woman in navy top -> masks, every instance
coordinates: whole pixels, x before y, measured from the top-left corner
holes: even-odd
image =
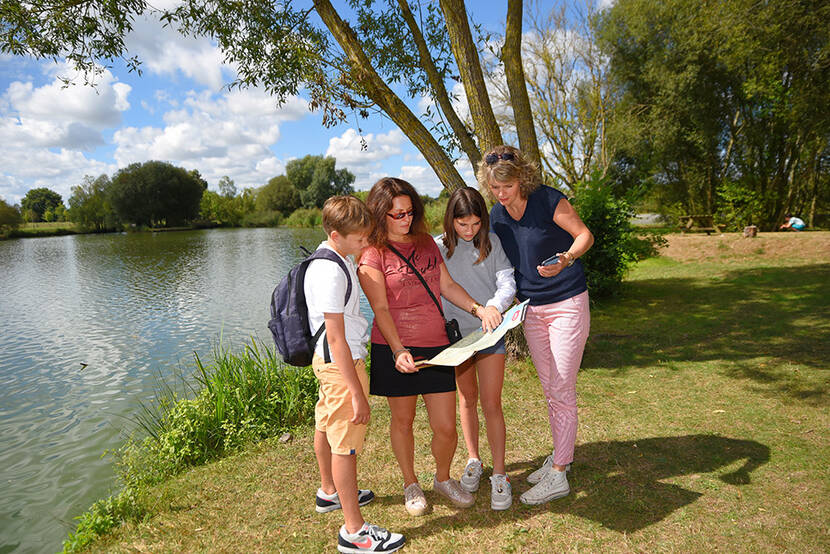
[[[524,504],[539,504],[565,496],[571,491],[565,474],[572,462],[577,428],[576,379],[590,326],[588,294],[584,270],[580,258],[593,244],[593,236],[561,191],[542,185],[539,171],[519,150],[509,146],[497,146],[487,153],[478,167],[477,176],[480,189],[496,203],[490,211],[491,228],[499,238],[506,254],[514,268],[518,299],[530,300],[524,327],[530,353],[545,394],[554,450],[541,467],[527,477],[534,486],[519,497]],[[545,261],[557,254],[559,260]]]

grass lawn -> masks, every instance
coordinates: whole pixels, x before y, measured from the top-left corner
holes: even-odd
[[[10,237],[21,238],[37,237],[56,236],[79,233],[79,231],[75,224],[70,221],[65,222],[33,222],[25,223],[16,229],[12,230],[9,234]]]
[[[431,493],[432,467],[423,405],[416,420],[416,468],[433,509],[426,517],[412,518],[403,511],[400,473],[388,443],[388,410],[383,399],[372,398],[373,420],[358,466],[361,486],[373,488],[378,498],[362,510],[367,520],[406,534],[409,552],[713,551],[728,552],[830,552],[830,401],[830,232],[778,233],[747,240],[735,234],[708,237],[673,235],[662,256],[641,262],[630,274],[622,298],[600,304],[592,309],[592,330],[578,383],[580,422],[570,496],[541,506],[523,507],[517,496],[529,487],[524,479],[550,452],[551,442],[540,386],[529,361],[508,366],[503,400],[508,428],[507,463],[514,489],[514,506],[505,513],[489,510],[489,488],[484,480],[473,509],[454,509]],[[149,552],[334,551],[341,514],[316,514],[313,505],[318,482],[310,429],[303,429],[288,443],[266,442],[246,452],[188,472],[151,491],[155,515],[144,523],[124,525],[95,543],[93,551]],[[458,477],[467,457],[460,439],[453,472]],[[486,436],[482,428],[482,453],[490,466]]]

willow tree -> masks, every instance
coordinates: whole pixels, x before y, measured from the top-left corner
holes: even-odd
[[[688,213],[719,213],[736,225],[753,223],[768,231],[776,228],[786,211],[813,208],[827,194],[828,172],[825,164],[830,146],[830,40],[830,4],[821,0],[780,0],[773,2],[734,0],[727,2],[619,0],[598,19],[598,40],[610,58],[612,77],[621,91],[614,125],[610,130],[622,151],[652,177],[668,204],[680,203]]]
[[[595,41],[593,24],[599,9],[595,0],[579,0],[552,7],[546,2],[533,2],[527,15],[528,25],[522,42],[525,80],[541,149],[541,166],[552,184],[574,192],[596,172],[603,178],[614,160],[614,148],[608,139],[606,128],[612,117],[614,99],[610,81],[608,60]],[[491,81],[500,124],[508,132],[513,131],[515,107],[511,101],[509,66],[502,66],[503,55],[496,50],[495,55],[483,58],[485,65],[495,77]],[[516,124],[523,118],[515,117]]]
[[[22,3],[12,0],[0,0],[0,52],[69,61],[90,81],[117,58],[125,61],[130,69],[140,71],[142,61],[128,52],[124,40],[137,16],[153,15],[187,35],[208,37],[219,45],[226,62],[237,68],[236,77],[229,87],[263,87],[280,103],[297,94],[307,95],[311,109],[322,111],[324,125],[335,125],[355,115],[359,119],[380,112],[393,121],[419,150],[448,189],[465,185],[454,164],[461,151],[475,167],[485,150],[504,141],[486,89],[479,53],[481,44],[474,38],[464,1],[349,0],[346,6],[336,8],[330,0],[313,0],[311,7],[299,8],[290,2],[263,0],[232,2],[225,0],[186,0],[171,9],[156,9],[146,0],[114,0],[106,3],[89,0],[57,0],[47,3]],[[540,159],[521,62],[522,0],[508,0],[503,60],[507,71],[519,145],[534,159]],[[466,124],[454,108],[454,99],[446,84],[456,80],[462,82],[469,106],[471,124]],[[415,114],[400,94],[431,99],[426,114]]]

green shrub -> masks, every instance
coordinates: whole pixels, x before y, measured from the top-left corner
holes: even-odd
[[[425,205],[425,218],[429,227],[429,230],[432,235],[439,235],[443,233],[443,221],[449,197],[445,197],[432,201]]]
[[[281,224],[283,217],[279,211],[258,211],[245,214],[240,222],[243,227],[275,227]]]
[[[316,228],[321,226],[322,220],[322,211],[317,208],[303,208],[296,210],[285,220],[284,225],[290,227]]]
[[[638,253],[642,248],[630,219],[634,214],[627,199],[615,197],[607,181],[595,173],[590,180],[578,188],[573,202],[581,218],[594,235],[594,244],[583,258],[589,290],[593,298],[612,296],[619,292],[625,274],[631,263],[637,259]]]
[[[739,230],[746,226],[759,222],[759,215],[763,213],[764,203],[761,194],[743,183],[725,180],[717,189],[718,207],[717,220],[726,222],[728,230]]]

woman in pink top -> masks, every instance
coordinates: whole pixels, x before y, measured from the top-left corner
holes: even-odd
[[[397,250],[417,269],[438,301],[443,296],[458,306],[484,318],[483,327],[488,330],[498,326],[499,319],[487,313],[450,277],[437,246],[427,231],[422,201],[410,183],[396,178],[383,178],[374,185],[367,198],[367,205],[374,217],[374,226],[369,238],[370,246],[362,253],[357,276],[375,314],[371,337],[370,394],[386,397],[391,411],[390,433],[392,447],[403,475],[405,506],[410,515],[423,515],[428,507],[414,470],[414,445],[413,424],[418,394],[423,397],[433,435],[431,446],[436,465],[433,488],[461,508],[471,506],[475,499],[448,475],[457,443],[455,408],[455,387],[454,368],[442,366],[417,367],[414,359],[429,359],[449,345],[442,315],[421,281],[406,262],[391,249]]]

